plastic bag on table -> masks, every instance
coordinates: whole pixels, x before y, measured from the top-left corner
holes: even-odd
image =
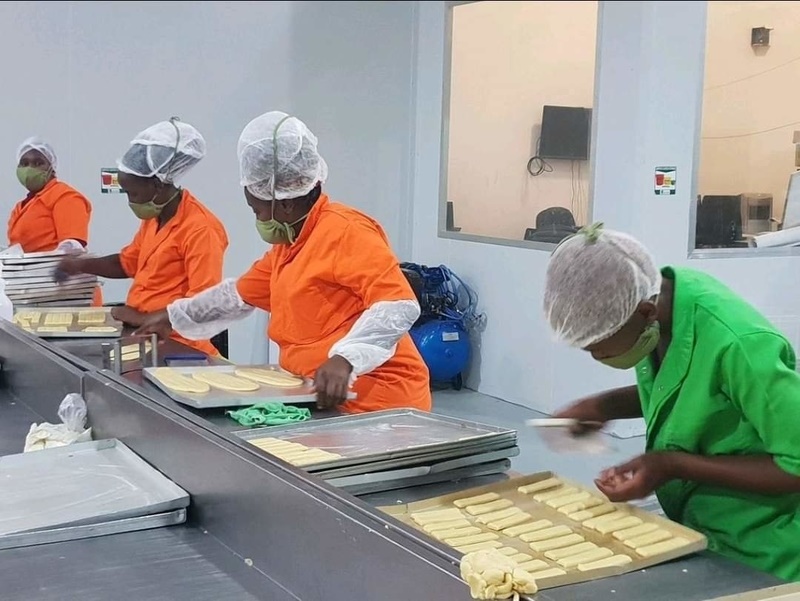
[[[28,452],[67,445],[79,442],[86,442],[92,440],[91,429],[86,427],[87,412],[86,403],[80,394],[71,393],[67,395],[60,404],[57,414],[63,423],[55,424],[45,423],[39,424],[33,423],[25,440],[24,452]]]

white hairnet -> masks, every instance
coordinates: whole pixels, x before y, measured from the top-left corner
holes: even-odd
[[[27,139],[18,147],[16,155],[17,164],[23,155],[32,150],[40,152],[50,164],[54,172],[57,170],[57,156],[52,146],[44,140],[35,136]]]
[[[544,302],[545,315],[557,338],[575,347],[583,348],[612,336],[631,318],[640,302],[650,299],[660,293],[661,274],[652,257],[643,245],[627,234],[602,229],[602,223],[582,229],[577,235],[567,239],[554,251],[547,268]]]
[[[146,178],[155,177],[166,183],[172,183],[184,175],[206,155],[206,143],[199,131],[192,126],[174,118],[167,121],[159,122],[139,133],[130,143],[130,148],[117,163],[120,171],[136,176]]]
[[[241,185],[247,188],[251,194],[262,200],[281,200],[297,198],[306,195],[319,183],[324,183],[329,169],[317,149],[318,140],[303,122],[282,112],[275,111],[261,115],[250,122],[244,129],[239,139],[237,151],[239,160]]]

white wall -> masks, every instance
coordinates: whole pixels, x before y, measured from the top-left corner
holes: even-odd
[[[401,224],[411,212],[409,175],[413,129],[410,85],[413,65],[414,2],[30,2],[0,4],[0,60],[6,93],[0,98],[0,155],[6,156],[6,169],[0,172],[0,215],[7,215],[22,193],[14,174],[14,152],[19,141],[34,133],[50,138],[60,157],[59,175],[89,196],[94,206],[90,246],[96,253],[114,253],[130,239],[138,223],[125,204],[125,196],[99,194],[99,169],[114,165],[135,133],[156,121],[176,115],[198,127],[208,142],[208,156],[183,182],[224,221],[231,241],[225,264],[226,276],[237,276],[265,251],[237,182],[236,139],[248,120],[267,110],[279,109],[298,114],[320,138],[320,148],[330,165],[329,193],[378,217],[401,252],[410,250],[410,239],[403,240]],[[263,323],[252,319],[232,330],[232,357],[243,362],[253,356],[264,358]],[[104,288],[107,300],[124,300],[129,283],[112,281]]]
[[[714,1],[709,4],[707,45],[699,186],[700,194],[738,194],[744,192],[768,193],[772,195],[775,217],[780,218],[785,198],[789,175],[795,171],[794,160],[793,130],[800,130],[800,9],[800,2],[763,1]],[[766,52],[753,50],[750,44],[752,27],[772,27],[770,48]]]
[[[775,321],[798,343],[800,316],[796,272],[800,265],[795,258],[742,258],[698,261],[687,259],[690,205],[701,96],[705,26],[705,2],[632,2],[613,1],[601,3],[598,90],[594,176],[594,217],[611,227],[627,231],[645,241],[661,264],[687,264],[721,278]],[[417,112],[413,260],[447,263],[474,285],[481,295],[481,306],[488,314],[488,327],[482,337],[480,353],[469,383],[484,393],[550,412],[573,398],[607,387],[632,382],[632,374],[607,369],[593,362],[586,354],[553,344],[540,310],[547,257],[546,252],[437,238],[437,227],[443,61],[444,2],[424,2],[420,4],[417,73],[417,104],[429,109]],[[677,195],[657,198],[652,191],[655,165],[675,165],[678,169]]]
[[[522,240],[526,228],[534,227],[538,212],[556,206],[570,208],[578,224],[584,225],[588,217],[588,192],[589,170],[587,161],[548,160],[551,170],[534,177],[526,169],[529,159],[536,154],[536,143],[541,131],[541,118],[543,105],[593,107],[597,17],[597,2],[583,1],[508,2],[486,1],[460,5],[453,11],[448,154],[448,199],[454,202],[455,224],[465,233]]]

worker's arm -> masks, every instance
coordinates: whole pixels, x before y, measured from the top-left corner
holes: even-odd
[[[589,422],[599,427],[609,421],[624,419],[639,418],[643,417],[641,404],[637,387],[634,385],[613,389],[583,398],[558,413],[554,417],[575,419],[584,422]]]
[[[668,481],[677,479],[767,495],[791,494],[800,492],[800,418],[800,375],[794,369],[794,353],[786,340],[776,334],[764,331],[742,337],[724,353],[720,365],[722,388],[730,400],[742,413],[742,418],[758,432],[766,452],[747,455],[749,449],[743,448],[740,454],[723,456],[704,456],[680,452],[665,452],[649,453],[603,473],[597,483],[599,488],[613,501],[625,501],[646,496]],[[705,424],[710,429],[715,424]]]
[[[58,265],[56,279],[65,279],[65,277],[83,274],[90,274],[111,279],[125,279],[130,277],[123,268],[119,253],[102,257],[70,258],[63,259]]]
[[[398,261],[381,232],[370,225],[356,222],[349,224],[337,246],[337,253],[334,264],[336,282],[354,293],[361,301],[365,309],[344,337],[335,343],[329,351],[329,358],[339,356],[347,360],[352,367],[353,374],[357,376],[369,373],[387,361],[394,355],[398,343],[420,316],[420,308],[410,285],[400,269]]]

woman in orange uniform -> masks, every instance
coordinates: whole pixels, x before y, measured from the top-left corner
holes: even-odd
[[[331,201],[321,190],[327,176],[327,165],[317,151],[317,139],[300,120],[279,112],[271,112],[254,119],[242,132],[237,146],[244,197],[256,216],[256,230],[272,248],[237,280],[228,280],[192,298],[172,302],[164,313],[148,318],[141,333],[176,331],[189,338],[211,336],[258,308],[271,313],[268,336],[279,345],[281,368],[295,374],[314,379],[320,408],[339,406],[348,413],[403,407],[429,410],[431,405],[428,370],[407,332],[419,316],[421,310],[380,225],[359,211]],[[347,400],[350,387],[357,397]]]
[[[221,282],[224,253],[229,243],[222,222],[188,191],[176,186],[175,182],[203,158],[206,146],[202,135],[191,125],[173,119],[153,125],[136,136],[127,152],[118,163],[120,186],[127,195],[131,210],[142,222],[132,242],[116,254],[95,258],[68,258],[61,262],[58,271],[61,277],[83,273],[118,279],[132,278],[133,282],[128,294],[125,306],[113,308],[112,315],[129,325],[141,326],[148,314],[164,310],[170,302],[195,295]],[[186,340],[175,332],[174,339],[209,355],[219,354],[208,339]]]
[[[13,208],[8,224],[8,240],[10,246],[19,245],[24,253],[56,251],[80,252],[87,246],[89,226],[92,208],[86,197],[76,190],[56,177],[57,157],[51,145],[35,136],[24,141],[17,151],[17,178],[29,193]]]

